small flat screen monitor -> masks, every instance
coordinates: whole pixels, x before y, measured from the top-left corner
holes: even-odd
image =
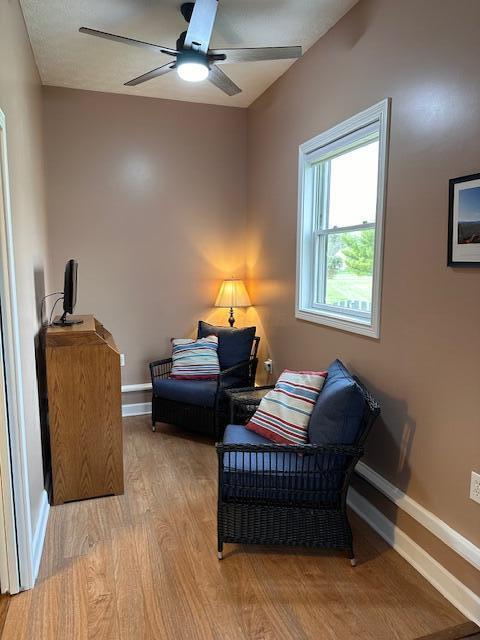
[[[64,279],[63,304],[63,308],[64,312],[60,318],[53,323],[57,325],[65,325],[78,324],[83,322],[81,319],[67,318],[67,314],[72,314],[76,305],[77,297],[77,281],[78,261],[71,259],[66,263]]]

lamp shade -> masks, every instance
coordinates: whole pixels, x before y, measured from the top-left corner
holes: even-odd
[[[251,302],[247,290],[243,281],[238,279],[228,279],[223,281],[221,286],[215,303],[215,307],[233,308],[237,307],[247,307],[251,306]]]

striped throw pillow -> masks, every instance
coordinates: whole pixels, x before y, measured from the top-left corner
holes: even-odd
[[[216,379],[220,372],[219,362],[217,353],[218,347],[218,337],[212,335],[197,340],[185,339],[172,339],[172,366],[170,377],[174,379],[195,380],[207,380]]]
[[[308,440],[308,424],[319,394],[327,377],[327,372],[297,371],[284,370],[274,388],[265,395],[246,428],[276,443],[283,444],[305,444]]]

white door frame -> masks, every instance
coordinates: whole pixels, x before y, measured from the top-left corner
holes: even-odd
[[[15,264],[7,154],[7,140],[5,114],[0,110],[0,177],[1,183],[0,196],[2,200],[0,204],[0,301],[2,316],[2,329],[5,384],[8,409],[3,411],[7,421],[3,421],[0,413],[0,469],[1,491],[0,507],[3,513],[3,524],[0,515],[0,545],[5,545],[6,552],[0,555],[0,587],[2,592],[16,593],[21,590],[31,588],[34,583],[31,516],[28,477],[28,470],[20,344],[18,310],[16,293]]]

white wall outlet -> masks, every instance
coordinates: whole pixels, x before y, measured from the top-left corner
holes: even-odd
[[[264,365],[265,371],[269,374],[271,374],[273,371],[273,362],[271,358],[268,359],[264,361]]]
[[[121,367],[125,366],[126,358],[125,359],[125,354],[121,353],[123,354],[120,354],[120,365]]]
[[[473,471],[471,473],[470,496],[473,501],[480,503],[480,474]]]

